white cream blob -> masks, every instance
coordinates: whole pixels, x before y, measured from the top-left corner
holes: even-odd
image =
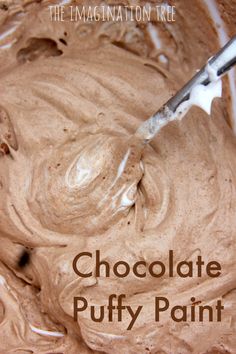
[[[93,170],[90,166],[86,166],[86,160],[85,162],[83,158],[80,158],[77,163],[76,167],[77,177],[77,185],[80,185],[86,183],[86,181],[88,181]]]
[[[0,285],[5,288],[9,290],[9,287],[5,279],[1,274],[0,277]]]
[[[117,174],[113,182],[104,196],[100,201],[99,205],[101,205],[108,197],[111,190],[122,175],[125,169],[130,153],[130,149],[128,149],[120,163],[118,167]],[[116,199],[121,193],[125,187],[124,185],[112,198],[112,205],[114,209],[115,207],[115,201]]]
[[[161,39],[160,38],[158,33],[158,29],[153,25],[150,23],[148,23],[147,28],[152,41],[156,49],[161,49],[162,47]]]
[[[81,155],[78,159],[78,156],[77,156],[67,170],[65,177],[65,181],[67,186],[70,188],[81,187],[79,188],[86,186],[96,174],[94,168],[94,161],[90,161],[89,157]]]
[[[213,81],[217,81],[219,78],[215,69],[211,66],[209,62],[208,62],[206,66],[206,70],[208,74],[209,78],[211,82]]]
[[[64,334],[60,332],[53,331],[43,330],[34,326],[30,324],[29,325],[32,331],[40,335],[46,336],[59,337],[64,337]]]
[[[211,105],[214,98],[223,96],[222,95],[222,84],[221,80],[216,80],[218,81],[214,81],[210,82],[207,86],[200,84],[197,85],[191,90],[189,99],[178,106],[177,110],[173,116],[173,120],[176,119],[181,119],[187,112],[192,106],[197,106],[204,110],[206,113],[210,115],[211,111]]]
[[[118,168],[117,177],[116,175],[116,180],[121,176],[124,171],[125,168],[127,163],[128,158],[130,153],[130,149],[128,149]]]
[[[123,194],[121,198],[120,207],[118,209],[119,211],[127,208],[128,207],[132,206],[135,202],[135,196],[137,189],[137,188],[136,184],[131,184],[133,185],[129,186]]]

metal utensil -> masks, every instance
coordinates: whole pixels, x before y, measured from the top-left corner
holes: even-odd
[[[151,117],[143,123],[141,125],[136,132],[135,136],[142,139],[145,143],[149,142],[160,130],[160,129],[166,125],[171,121],[178,118],[175,114],[182,103],[189,100],[190,94],[193,89],[197,85],[201,85],[208,86],[211,82],[216,81],[229,71],[236,63],[236,36],[234,36],[222,49],[209,59],[207,63],[201,70],[197,72],[195,76],[191,79]]]

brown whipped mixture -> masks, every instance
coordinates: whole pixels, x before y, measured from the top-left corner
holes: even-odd
[[[144,150],[132,136],[141,123],[152,114],[194,74],[219,47],[215,30],[204,6],[200,1],[176,1],[176,19],[175,23],[50,22],[48,7],[49,2],[7,1],[0,8],[1,33],[14,29],[1,37],[0,60],[0,241],[0,353],[34,354],[82,354],[102,352],[112,354],[210,354],[236,353],[235,330],[235,308],[236,300],[235,281],[236,143],[230,126],[228,81],[224,79],[223,99],[216,99],[213,104],[211,117],[198,108],[192,108],[182,121],[169,123]],[[200,254],[205,261],[216,260],[222,265],[222,275],[218,278],[171,278],[167,277],[139,279],[132,274],[122,280],[116,276],[82,279],[76,275],[72,267],[73,258],[81,251],[91,251],[100,250],[103,259],[112,264],[122,259],[131,264],[143,259],[148,263],[158,260],[166,262],[169,249],[174,250],[176,262],[184,260],[195,260]],[[145,304],[145,309],[131,331],[126,331],[128,318],[121,322],[93,322],[85,312],[78,314],[78,324],[73,319],[73,296],[84,296],[91,304],[104,305],[111,293],[126,293],[128,305]],[[166,312],[159,323],[153,320],[153,300],[156,296],[166,296],[172,304],[188,305],[193,295],[206,306],[221,298],[225,307],[222,322],[175,323]],[[157,30],[163,46],[156,48],[149,33]],[[25,267],[18,265],[24,249],[31,255]],[[92,262],[85,257],[80,267],[91,272]],[[52,336],[36,329],[52,332]]]

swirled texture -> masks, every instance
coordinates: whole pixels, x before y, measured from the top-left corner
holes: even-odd
[[[231,130],[227,124],[226,98],[214,101],[211,119],[198,108],[192,108],[183,121],[170,123],[149,145],[144,147],[132,136],[139,125],[161,106],[180,85],[189,77],[189,73],[211,54],[211,48],[203,46],[205,34],[191,31],[195,13],[201,14],[202,25],[209,35],[211,47],[217,46],[214,32],[200,5],[196,2],[194,15],[189,11],[188,2],[182,1],[178,8],[179,24],[159,28],[163,41],[169,44],[164,53],[169,59],[168,65],[157,60],[162,53],[153,47],[144,30],[133,23],[92,25],[56,24],[49,21],[47,12],[42,5],[34,4],[24,24],[28,30],[15,33],[16,42],[10,50],[1,54],[0,163],[0,233],[1,239],[0,260],[0,353],[71,354],[95,353],[124,354],[218,354],[235,353],[235,297],[236,161],[236,143]],[[218,278],[154,278],[147,274],[146,279],[139,279],[132,274],[125,278],[99,276],[83,279],[76,275],[72,267],[73,258],[81,251],[93,252],[100,249],[102,259],[112,264],[122,259],[131,264],[143,260],[149,264],[156,259],[167,263],[169,249],[174,250],[175,262],[186,260],[195,261],[200,254],[205,261],[216,260],[222,264],[222,275]],[[160,323],[153,320],[153,300],[156,296],[166,296],[172,304],[189,305],[192,296],[203,303],[211,305],[218,297],[223,300],[225,308],[222,323],[179,323],[171,321],[168,313],[164,313]],[[142,303],[144,309],[131,332],[126,330],[129,320],[127,315],[122,322],[92,322],[87,311],[80,313],[77,322],[73,322],[73,296],[83,296],[91,303],[98,305],[106,304],[108,295],[126,293],[127,304],[135,307]],[[17,264],[24,248],[30,255],[30,263],[20,268]],[[94,262],[84,257],[79,266],[86,272],[94,270]],[[181,72],[176,68],[181,61]],[[62,35],[67,44],[59,40]]]

